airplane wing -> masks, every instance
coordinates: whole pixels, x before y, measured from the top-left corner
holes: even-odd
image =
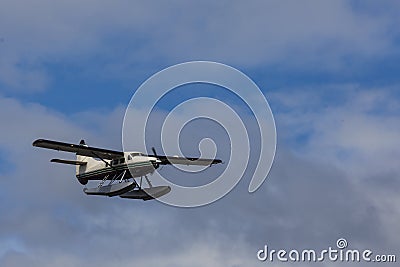
[[[189,158],[173,156],[167,156],[149,155],[149,157],[154,157],[158,158],[161,162],[160,164],[163,165],[173,164],[192,165],[209,166],[210,165],[222,163],[223,162],[219,159],[215,159],[197,158]]]
[[[80,144],[80,145],[65,143],[56,141],[41,139],[37,139],[39,140],[34,141],[32,145],[38,147],[56,150],[61,151],[76,153],[78,155],[91,157],[104,159],[108,159],[110,160],[123,157],[124,153],[120,151],[116,151],[99,148],[93,147],[89,147],[85,145]]]

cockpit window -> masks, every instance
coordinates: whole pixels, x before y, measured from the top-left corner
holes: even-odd
[[[128,155],[128,160],[132,160],[132,159],[131,155]]]
[[[121,158],[119,161],[120,165],[121,164],[125,163],[125,158]]]
[[[111,164],[112,165],[117,165],[118,163],[118,159],[114,159]]]

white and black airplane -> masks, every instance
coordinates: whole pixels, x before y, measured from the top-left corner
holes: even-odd
[[[76,176],[78,180],[82,185],[86,185],[89,180],[99,180],[100,184],[94,188],[84,188],[84,192],[88,195],[119,196],[123,198],[138,199],[148,200],[160,197],[170,192],[171,188],[168,186],[153,186],[146,175],[151,174],[161,165],[175,164],[208,166],[221,163],[220,159],[190,158],[171,156],[161,156],[157,154],[154,148],[152,148],[154,155],[148,155],[138,152],[129,152],[117,151],[87,146],[83,139],[78,145],[43,139],[39,139],[33,142],[33,146],[61,151],[76,153],[76,160],[51,159],[51,162],[74,165],[76,165]],[[142,186],[142,179],[144,176],[149,187],[144,189]],[[141,178],[137,182],[135,178]],[[103,184],[109,181],[107,185]]]

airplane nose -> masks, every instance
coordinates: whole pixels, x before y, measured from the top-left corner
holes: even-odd
[[[155,169],[159,168],[159,166],[161,162],[158,158],[157,160],[151,160],[151,162],[153,166]]]

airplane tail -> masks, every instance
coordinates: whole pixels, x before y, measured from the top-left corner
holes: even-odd
[[[97,161],[91,157],[77,155],[76,160],[77,162],[81,162],[84,164],[76,164],[76,175],[82,174],[83,173],[87,171],[87,169],[90,169],[90,167],[98,163],[98,161]],[[79,144],[79,145],[88,147],[87,146],[84,140],[81,140]]]
[[[77,176],[79,182],[84,185],[88,182],[86,179],[80,178],[79,177],[80,174],[84,173],[93,166],[99,163],[94,159],[92,157],[77,155],[75,160],[55,159],[51,159],[51,162],[66,164],[75,165],[76,167],[76,178]],[[79,145],[83,146],[87,146],[84,140],[81,140]]]

